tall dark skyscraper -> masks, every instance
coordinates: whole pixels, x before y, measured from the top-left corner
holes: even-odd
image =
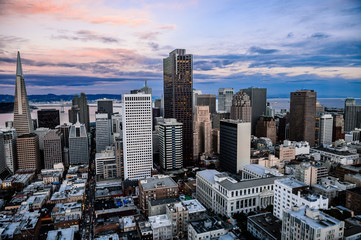
[[[259,88],[249,87],[251,88],[241,90],[246,93],[250,98],[252,110],[252,135],[253,133],[254,135],[257,122],[260,116],[266,114],[267,100],[267,89],[265,88]]]
[[[211,114],[215,114],[216,112],[216,95],[208,94],[198,94],[197,97],[197,106],[209,106],[209,111]]]
[[[59,110],[53,109],[42,109],[37,112],[38,118],[38,127],[41,128],[41,127],[46,128],[55,129],[56,126],[60,125],[60,119]]]
[[[109,99],[102,99],[97,101],[97,113],[107,113],[108,115],[108,119],[111,119],[111,115],[113,114],[113,100]]]
[[[295,92],[291,92],[290,105],[290,140],[297,141],[307,141],[313,147],[315,143],[315,135],[316,113],[316,107],[317,93],[312,90],[300,90]]]
[[[14,127],[16,130],[18,136],[31,133],[34,129],[32,120],[31,119],[30,111],[29,107],[28,100],[22,68],[20,54],[18,51],[17,56],[16,81],[15,91],[14,108]]]
[[[77,115],[79,115],[79,122],[83,124],[85,124],[86,129],[89,133],[90,126],[89,113],[89,107],[87,103],[87,99],[85,95],[85,93],[81,93],[81,94],[80,98],[78,94],[76,94],[72,101],[72,107],[69,111],[69,122],[73,123],[74,125],[77,121]]]
[[[167,58],[163,59],[164,94],[164,118],[174,118],[183,124],[183,162],[184,166],[190,166],[194,165],[193,154],[193,127],[192,104],[193,80],[193,58],[192,54],[186,54],[186,49],[176,49],[171,52]]]
[[[345,132],[349,132],[355,129],[356,128],[361,128],[361,105],[356,105],[356,100],[352,98],[347,98],[345,101],[344,114],[345,118],[344,119],[344,130]]]

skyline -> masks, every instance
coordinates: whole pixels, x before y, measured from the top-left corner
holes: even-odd
[[[114,3],[110,1],[90,1],[85,5],[80,1],[64,2],[48,1],[32,3],[25,3],[18,1],[1,1],[0,20],[8,23],[0,28],[0,94],[15,94],[15,80],[16,52],[21,52],[25,80],[29,95],[36,94],[72,94],[83,92],[90,94],[104,93],[123,94],[132,89],[141,88],[146,79],[155,96],[160,96],[163,91],[163,72],[162,61],[173,49],[183,48],[194,57],[194,88],[215,95],[220,87],[233,87],[235,91],[252,86],[267,88],[269,97],[289,97],[289,93],[298,89],[313,89],[318,93],[318,97],[361,97],[361,30],[361,3],[357,1],[311,1],[306,5],[296,1],[287,2],[271,1],[221,1],[177,1],[170,3],[159,1],[141,1]]]

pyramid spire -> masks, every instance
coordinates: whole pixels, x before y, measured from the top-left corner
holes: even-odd
[[[16,72],[16,76],[20,76],[23,77],[22,65],[21,62],[20,53],[18,50],[17,57],[17,65]]]

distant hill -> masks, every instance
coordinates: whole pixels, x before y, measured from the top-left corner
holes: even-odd
[[[48,94],[46,95],[28,95],[29,102],[30,101],[35,103],[38,102],[53,102],[66,101],[70,101],[74,98],[75,94],[69,95],[62,95]],[[111,94],[86,94],[88,101],[94,101],[98,99],[106,98],[110,99],[121,100],[121,95]],[[13,102],[14,100],[14,96],[12,95],[3,94],[2,96],[0,93],[0,103],[9,102]]]

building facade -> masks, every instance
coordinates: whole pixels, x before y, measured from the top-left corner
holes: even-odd
[[[27,94],[26,89],[22,67],[20,54],[18,51],[17,56],[16,79],[15,91],[14,108],[14,120],[13,124],[18,136],[31,133],[34,129],[33,123],[31,118],[30,111]]]
[[[13,174],[14,174],[17,169],[17,159],[16,140],[16,130],[12,128],[7,128],[5,129],[1,129],[4,135],[5,158],[6,165],[9,171]]]
[[[80,98],[78,94],[76,94],[72,101],[72,105],[71,110],[70,108],[68,112],[69,118],[69,122],[74,124],[78,121],[83,124],[85,125],[87,131],[89,132],[90,128],[89,110],[89,106],[87,103],[87,98],[85,95],[85,93],[81,93]]]
[[[16,140],[17,155],[18,161],[18,168],[21,169],[35,169],[40,170],[41,165],[40,164],[39,138],[36,134],[32,133],[28,134],[24,134],[18,137]]]
[[[250,158],[251,136],[251,122],[243,122],[239,120],[222,120],[220,126],[220,166],[224,171],[228,171],[232,173],[236,173],[240,171],[244,166],[250,164]]]
[[[196,162],[198,162],[200,154],[206,153],[210,153],[211,151],[211,138],[212,124],[210,118],[209,106],[198,106],[195,108],[194,115],[194,124],[193,131],[194,129],[193,142],[193,147],[194,152],[193,156]]]
[[[198,94],[197,97],[197,106],[208,106],[209,108],[209,112],[212,114],[216,113],[216,95],[208,94]]]
[[[99,153],[106,149],[106,147],[111,145],[111,121],[109,118],[107,113],[99,113],[95,115],[96,123],[96,151]]]
[[[109,99],[99,99],[101,100],[97,100],[97,112],[95,113],[102,114],[106,114],[108,115],[108,119],[111,119],[111,115],[113,114],[113,100]]]
[[[266,113],[267,99],[267,89],[265,88],[257,88],[251,87],[247,89],[243,89],[242,91],[246,93],[250,98],[252,110],[252,134],[254,134],[256,125],[258,120],[261,115],[265,115]]]
[[[124,177],[124,179],[136,180],[152,176],[151,175],[151,170],[153,166],[152,129],[152,102],[151,95],[147,94],[124,94],[122,99],[123,101],[123,112],[122,116],[123,130]]]
[[[179,169],[183,167],[183,149],[182,128],[183,124],[176,121],[176,119],[164,119],[164,121],[159,123],[159,133],[158,131],[159,139],[159,152],[160,166],[165,170],[172,170]]]
[[[260,137],[266,137],[272,140],[272,144],[275,144],[277,140],[277,130],[276,123],[273,117],[269,116],[265,116],[263,115],[259,117],[255,130],[255,136]]]
[[[238,92],[233,96],[231,110],[231,119],[237,120],[241,120],[245,122],[251,122],[252,120],[252,110],[250,98],[246,93],[241,90]]]
[[[46,128],[55,129],[56,126],[60,125],[60,119],[59,110],[53,109],[42,109],[36,112],[38,117],[37,119],[38,121],[38,125],[39,129],[41,127]]]
[[[69,160],[70,164],[83,164],[83,163],[87,164],[89,161],[89,155],[88,138],[86,128],[86,126],[78,121],[77,123],[72,125],[70,129],[69,136]]]
[[[218,93],[218,112],[225,112],[230,113],[231,111],[232,102],[234,93],[234,89],[232,88],[219,88]]]
[[[194,165],[193,152],[193,110],[192,106],[193,76],[193,58],[192,54],[186,54],[186,49],[176,49],[170,53],[168,58],[163,59],[164,94],[164,118],[174,118],[183,124],[183,166],[190,166]]]
[[[98,180],[111,179],[120,178],[121,176],[121,165],[119,161],[119,158],[116,158],[115,153],[115,148],[110,146],[107,147],[107,148],[100,153],[96,153],[95,160],[96,173],[97,177]]]
[[[63,162],[63,147],[64,147],[62,139],[63,139],[61,132],[60,132],[56,130],[50,130],[44,137],[44,166],[46,169],[50,169],[54,167],[54,164],[61,163]]]
[[[361,128],[361,105],[356,105],[356,100],[352,98],[348,98],[345,100],[344,115],[344,128],[345,132],[349,132],[355,129],[356,128]]]
[[[307,141],[313,147],[315,143],[315,131],[316,111],[316,107],[317,93],[312,90],[300,90],[295,92],[291,92],[290,105],[290,140],[297,141]]]
[[[332,115],[328,114],[326,114],[320,117],[320,131],[319,141],[321,145],[325,144],[327,145],[331,145],[332,143],[333,118]]]

